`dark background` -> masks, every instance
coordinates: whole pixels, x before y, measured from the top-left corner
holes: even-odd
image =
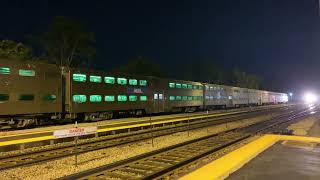
[[[11,39],[21,42],[27,41],[28,35],[43,32],[48,26],[54,16],[66,16],[81,20],[96,36],[97,58],[95,62],[95,67],[109,70],[127,62],[131,58],[138,56],[147,56],[159,63],[173,77],[180,65],[193,58],[210,58],[221,67],[230,68],[237,66],[246,71],[261,76],[264,80],[264,84],[271,89],[275,89],[285,92],[292,91],[296,93],[307,90],[316,90],[320,85],[319,81],[320,53],[319,49],[320,41],[320,20],[317,0],[222,0],[218,1],[210,0],[167,0],[156,1],[144,0],[135,1],[129,0],[107,1],[44,1],[31,1],[7,0],[1,1],[0,20],[0,39]]]

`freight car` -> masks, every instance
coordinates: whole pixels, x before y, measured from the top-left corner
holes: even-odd
[[[65,67],[61,68],[51,64],[31,62],[24,62],[2,59],[0,59],[0,125],[9,125],[13,127],[24,127],[30,125],[37,125],[44,121],[59,121],[62,119],[74,119],[86,121],[94,121],[104,119],[110,119],[120,114],[138,115],[168,112],[185,112],[222,107],[235,107],[249,105],[257,105],[283,103],[288,99],[286,94],[235,87],[189,81],[175,80],[145,76],[136,76],[114,73],[108,73],[94,70],[70,68]]]

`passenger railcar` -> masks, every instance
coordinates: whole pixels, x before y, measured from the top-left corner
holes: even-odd
[[[204,89],[204,105],[205,109],[209,109],[222,108],[230,107],[232,106],[232,102],[229,95],[230,93],[231,87],[221,85],[213,84],[203,83]]]
[[[61,83],[59,83],[61,79],[61,74],[58,68],[53,65],[42,63],[26,63],[3,59],[0,59],[0,122],[14,124],[19,127],[27,126],[29,124],[37,124],[40,118],[53,119],[58,117],[62,110],[61,91]]]
[[[168,112],[187,112],[205,109],[212,109],[218,107],[235,107],[251,105],[259,105],[283,103],[287,102],[288,98],[287,94],[221,85],[188,81],[176,80],[144,76],[137,76],[114,73],[109,73],[87,69],[67,68],[60,68],[54,65],[50,64],[34,62],[25,62],[2,59],[0,59],[0,124],[7,124],[17,127],[23,127],[32,124],[38,124],[39,120],[56,121],[63,119],[93,120],[110,119],[119,114],[123,113],[135,115]]]

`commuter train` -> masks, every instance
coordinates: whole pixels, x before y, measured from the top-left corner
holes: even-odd
[[[13,127],[25,127],[31,125],[37,125],[44,121],[60,121],[63,119],[68,119],[82,121],[95,121],[105,119],[110,119],[120,114],[125,113],[132,115],[138,115],[159,113],[166,112],[186,112],[211,109],[218,107],[235,107],[253,105],[261,105],[283,103],[287,102],[288,98],[287,94],[221,85],[179,80],[175,80],[145,76],[136,76],[90,70],[72,68],[58,67],[56,65],[36,62],[24,62],[2,59],[0,59],[0,127],[5,125]]]

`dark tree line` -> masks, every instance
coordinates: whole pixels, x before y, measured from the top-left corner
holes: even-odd
[[[95,59],[96,51],[94,44],[95,44],[95,38],[93,33],[91,32],[80,22],[70,18],[58,16],[58,17],[53,18],[52,22],[44,32],[30,38],[31,45],[27,46],[21,43],[10,40],[0,40],[0,58],[20,60],[27,60],[44,61],[48,63],[53,63],[59,66],[78,67],[87,67]],[[163,77],[170,77],[176,79],[181,79],[195,81],[229,85],[256,89],[260,88],[261,80],[258,76],[244,72],[238,68],[234,68],[231,70],[227,70],[217,66],[212,59],[195,59],[187,61],[170,71],[174,71],[171,76],[158,64],[150,58],[141,56],[129,60],[128,63],[114,69],[113,71],[121,72],[135,75]]]

